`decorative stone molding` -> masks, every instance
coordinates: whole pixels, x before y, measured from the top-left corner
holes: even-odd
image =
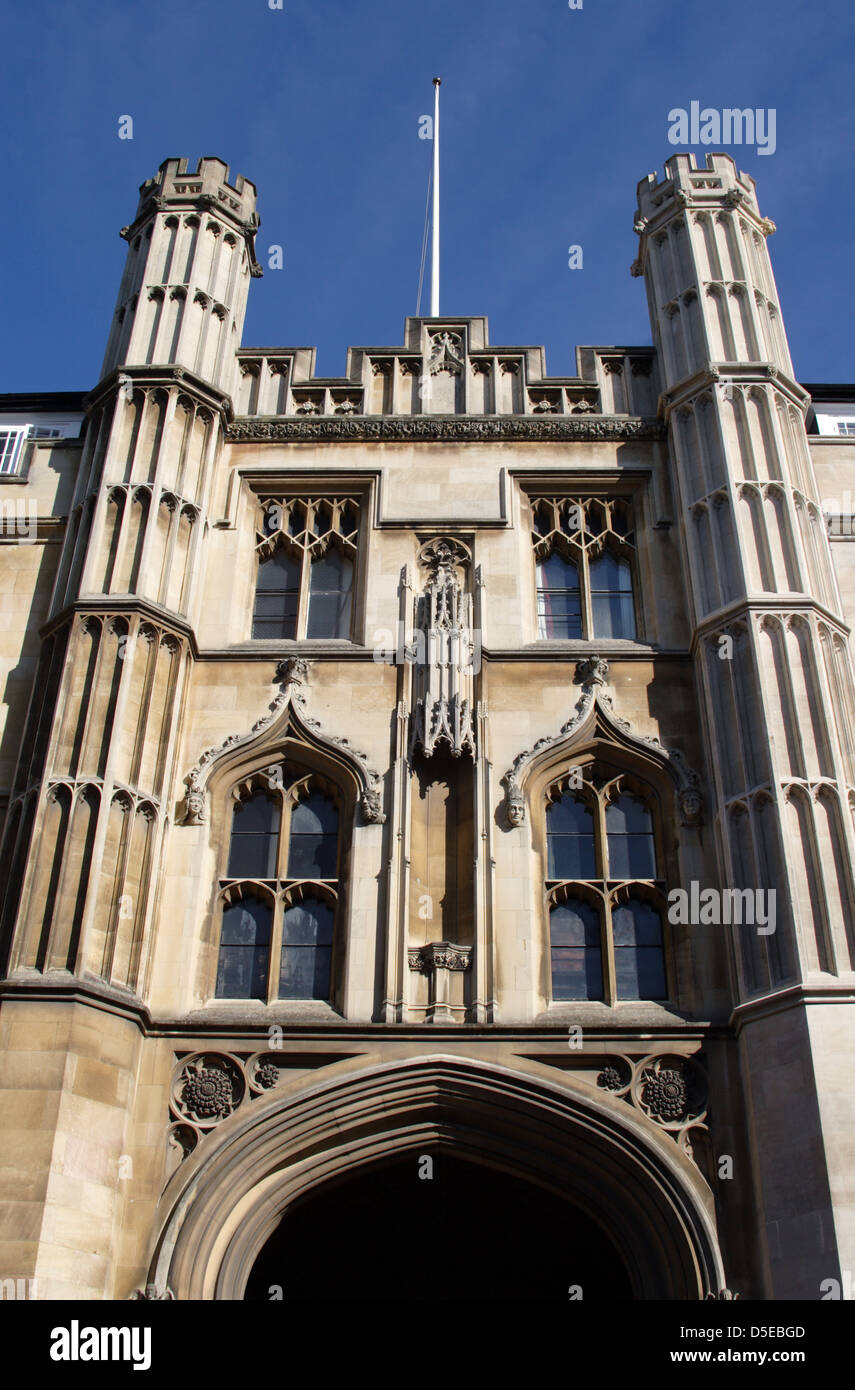
[[[533,761],[578,734],[590,716],[595,715],[601,720],[604,733],[625,746],[635,746],[654,756],[658,762],[668,768],[675,785],[680,824],[691,827],[700,823],[703,804],[699,776],[688,764],[680,750],[665,748],[657,738],[636,733],[630,723],[615,713],[612,697],[602,689],[608,681],[609,668],[606,659],[595,656],[577,662],[574,682],[583,688],[573,714],[555,736],[543,736],[532,747],[521,752],[500,780],[506,794],[505,805],[506,820],[510,827],[517,827],[525,821],[525,801],[522,782]]]
[[[454,538],[446,537],[438,537],[422,545],[418,554],[419,565],[429,570],[431,577],[435,579],[441,573],[453,571],[455,567],[467,567],[471,564],[472,556],[468,546]]]
[[[266,732],[288,711],[298,738],[303,731],[313,741],[342,751],[355,772],[360,786],[360,806],[363,822],[380,825],[386,821],[382,806],[382,778],[368,765],[367,756],[354,748],[348,739],[325,731],[319,721],[305,714],[306,696],[302,688],[308,678],[309,664],[305,658],[291,657],[278,663],[275,678],[281,685],[281,689],[264,716],[257,720],[247,735],[231,734],[219,745],[205,751],[184,780],[186,791],[179,823],[190,827],[204,824],[207,781],[213,765],[219,758],[243,745],[249,747],[259,735]]]
[[[246,1091],[246,1079],[242,1070],[231,1057],[215,1053],[197,1053],[181,1062],[174,1075],[171,1094],[172,1111],[181,1119],[188,1121],[198,1130],[209,1129],[234,1112],[242,1102]]]
[[[428,583],[423,593],[415,598],[415,624],[418,635],[413,673],[414,695],[410,743],[410,754],[419,745],[425,756],[430,758],[438,744],[446,744],[455,758],[467,750],[475,754],[475,738],[473,718],[475,642],[474,638],[472,598],[458,578],[458,571],[469,566],[472,557],[467,547],[452,538],[439,537],[422,546],[419,555],[420,564],[428,570]]]
[[[470,969],[472,961],[472,948],[457,945],[447,942],[439,942],[426,945],[420,948],[412,948],[408,950],[408,962],[410,970],[429,975],[434,969],[442,969],[454,971],[466,971]]]
[[[599,1066],[595,1083],[601,1091],[636,1108],[671,1136],[688,1157],[694,1158],[692,1139],[707,1131],[708,1105],[708,1084],[704,1068],[696,1057],[670,1054],[653,1054],[641,1057],[617,1055],[606,1057]]]
[[[430,336],[430,350],[428,366],[431,376],[443,372],[460,375],[463,368],[463,342],[460,335],[445,330]]]
[[[269,1051],[252,1054],[206,1051],[178,1058],[173,1073],[170,1097],[170,1126],[167,1133],[167,1180],[175,1170],[221,1122],[249,1103],[272,1094],[288,1074],[290,1067],[288,1054],[283,1051]],[[332,1055],[330,1061],[342,1060],[340,1055]]]
[[[538,441],[590,441],[659,440],[666,436],[666,428],[660,420],[650,417],[615,417],[573,414],[568,416],[413,416],[347,417],[331,416],[269,419],[247,418],[236,420],[226,430],[226,440],[230,443],[341,441],[454,441],[461,442]]]

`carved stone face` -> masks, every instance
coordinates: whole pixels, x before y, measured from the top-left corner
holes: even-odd
[[[681,810],[684,824],[693,825],[699,821],[702,808],[702,799],[698,791],[692,788],[687,788],[681,794]]]
[[[519,790],[511,790],[508,795],[507,814],[509,824],[514,827],[520,826],[524,822],[525,816],[525,803],[522,794]]]

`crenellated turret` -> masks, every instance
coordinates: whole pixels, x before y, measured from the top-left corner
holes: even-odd
[[[661,405],[670,430],[672,467],[693,620],[693,645],[714,794],[722,887],[764,895],[770,921],[731,928],[741,1037],[756,1106],[763,1110],[763,1213],[766,1224],[776,1223],[778,1251],[769,1251],[770,1287],[779,1298],[796,1286],[786,1244],[795,1249],[798,1202],[779,1172],[782,1151],[799,1182],[829,1190],[824,1158],[790,1130],[789,1104],[770,1072],[792,1050],[796,1033],[813,1034],[811,1062],[818,1086],[831,1063],[830,1026],[820,1007],[855,970],[855,849],[850,804],[855,792],[855,751],[847,718],[855,693],[847,637],[804,427],[808,395],[795,383],[766,244],[775,224],[760,215],[751,178],[738,171],[728,155],[714,153],[700,169],[691,155],[678,155],[667,162],[664,181],[651,176],[640,184],[635,229],[642,241],[633,273],[644,275],[664,385]],[[812,1245],[802,1228],[801,1261],[819,1281],[831,1259],[820,1238]],[[789,989],[792,1008],[809,988],[815,1007],[802,1014],[769,1012],[768,997]]]
[[[254,254],[254,238],[258,225],[255,185],[239,176],[229,185],[229,167],[217,158],[202,158],[195,171],[188,172],[186,159],[166,159],[155,177],[141,185],[139,206],[133,222],[121,231],[130,248],[101,374],[103,378],[119,366],[178,365],[231,396],[236,383],[235,352],[240,343],[250,278],[263,274]]]

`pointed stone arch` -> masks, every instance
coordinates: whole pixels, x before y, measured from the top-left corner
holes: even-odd
[[[577,663],[575,682],[583,687],[573,715],[553,737],[546,736],[519,754],[501,780],[506,792],[506,816],[510,826],[520,825],[525,817],[526,787],[552,769],[556,770],[573,752],[600,743],[618,752],[627,770],[662,785],[664,773],[673,789],[681,825],[694,825],[699,822],[703,804],[699,775],[688,765],[680,750],[666,748],[655,738],[635,733],[629,722],[615,714],[612,698],[603,690],[608,678],[608,662],[595,656]]]
[[[221,785],[223,781],[249,776],[290,751],[299,752],[300,760],[338,781],[350,800],[359,806],[365,823],[384,823],[382,779],[369,765],[366,756],[355,749],[348,739],[326,732],[318,721],[305,713],[306,698],[303,687],[308,677],[308,662],[300,658],[291,658],[279,664],[275,673],[281,689],[267,712],[244,734],[232,734],[218,746],[204,752],[184,780],[186,791],[179,823],[196,826],[204,823],[208,792]]]
[[[240,1300],[256,1258],[292,1203],[325,1184],[435,1146],[541,1187],[584,1206],[619,1242],[636,1298],[696,1300],[718,1292],[726,1283],[715,1228],[713,1193],[695,1165],[644,1116],[581,1083],[544,1078],[540,1072],[442,1054],[385,1062],[374,1054],[342,1063],[319,1081],[307,1078],[283,1095],[257,1099],[222,1122],[177,1169],[164,1190],[147,1279],[148,1296],[212,1300]]]

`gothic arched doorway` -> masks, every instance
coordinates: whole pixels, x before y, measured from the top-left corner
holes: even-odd
[[[531,1182],[455,1156],[452,1149],[441,1149],[374,1166],[342,1181],[330,1181],[290,1207],[255,1261],[244,1296],[250,1301],[290,1300],[549,1300],[622,1301],[632,1297],[631,1281],[617,1249],[598,1223],[576,1205]]]
[[[468,1183],[471,1211],[478,1207],[477,1184],[490,1184],[498,1210],[491,1228],[481,1209],[474,1240],[461,1209],[446,1256],[447,1265],[467,1264],[472,1274],[502,1258],[511,1207],[529,1202],[537,1220],[564,1231],[581,1253],[592,1296],[608,1274],[635,1299],[698,1299],[726,1284],[716,1236],[713,1195],[694,1163],[648,1119],[588,1086],[463,1056],[433,1055],[386,1062],[366,1055],[307,1079],[280,1096],[252,1102],[224,1121],[181,1165],[166,1188],[147,1282],[182,1299],[243,1299],[252,1278],[289,1288],[288,1279],[272,1278],[259,1258],[288,1215],[306,1248],[313,1200],[327,1202],[325,1222],[366,1177],[366,1201],[372,1185],[397,1184],[395,1223],[376,1225],[367,1244],[385,1249],[398,1273],[432,1245],[420,1222],[401,1218],[403,1172],[416,1184],[419,1158],[434,1156],[437,1169],[451,1161],[450,1205],[465,1208],[452,1178]],[[357,1280],[366,1239],[351,1248],[325,1238],[330,1265],[347,1260]],[[583,1281],[559,1259],[554,1277],[566,1299],[568,1287]],[[532,1240],[518,1229],[516,1258],[531,1259]],[[413,1203],[434,1200],[414,1191]],[[533,1247],[542,1253],[550,1231]]]

